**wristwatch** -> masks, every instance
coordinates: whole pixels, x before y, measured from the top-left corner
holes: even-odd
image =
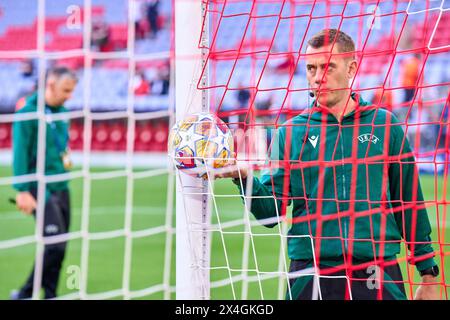
[[[439,267],[436,265],[434,265],[434,266],[424,270],[420,271],[420,276],[428,275],[432,275],[433,277],[437,277],[439,274]]]

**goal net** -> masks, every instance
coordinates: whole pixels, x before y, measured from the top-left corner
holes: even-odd
[[[352,299],[359,284],[376,291],[375,298],[382,299],[403,286],[406,293],[398,295],[412,300],[421,281],[418,271],[431,266],[433,257],[441,271],[437,283],[439,298],[448,299],[446,276],[448,267],[447,236],[448,215],[449,121],[448,117],[450,38],[445,26],[450,14],[446,1],[279,1],[211,0],[203,1],[202,24],[196,32],[197,55],[196,92],[208,95],[202,107],[224,119],[235,134],[238,163],[250,169],[248,178],[232,183],[229,179],[213,180],[214,172],[210,172],[210,180],[206,183],[179,180],[177,199],[182,198],[181,210],[190,234],[184,246],[192,254],[187,282],[199,289],[189,292],[191,298],[276,299],[296,299],[308,285],[312,287],[302,298],[319,299],[330,297],[328,285],[338,278],[344,290],[341,298]],[[348,98],[345,108],[350,108],[350,99],[357,101],[361,117],[352,115],[340,121],[318,109],[317,94],[328,90],[326,77],[307,83],[312,54],[306,52],[309,40],[322,29],[336,29],[349,35],[355,44],[356,69],[349,86],[353,95]],[[199,111],[199,105],[177,99],[177,115]],[[403,278],[394,278],[389,273],[398,261]],[[332,68],[331,57],[322,68]],[[328,39],[328,45],[338,46]],[[378,122],[382,114],[384,123]]]
[[[134,0],[105,1],[77,0],[8,1],[0,3],[0,76],[6,87],[1,94],[0,141],[0,195],[0,298],[7,299],[14,296],[14,291],[23,288],[28,276],[32,277],[32,298],[44,298],[43,289],[48,288],[46,250],[67,242],[64,262],[61,268],[57,290],[57,299],[170,299],[175,292],[173,256],[174,222],[173,216],[174,178],[166,159],[167,132],[173,117],[172,53],[172,1],[162,1],[158,4],[156,22],[146,16],[153,2]],[[44,205],[48,199],[48,185],[69,180],[71,211],[69,233],[47,235],[50,230],[44,220]],[[45,106],[47,89],[45,80],[47,69],[64,65],[77,74],[78,82],[71,98],[64,104],[68,112],[50,115]],[[12,130],[12,123],[35,123],[37,129],[28,139],[37,143],[35,164],[28,174],[13,176],[13,160],[12,146],[19,132]],[[46,149],[52,147],[52,126],[70,122],[68,138],[74,166],[67,174],[47,174],[48,161]],[[35,182],[37,187],[37,204],[35,218],[21,214],[9,200],[17,196],[11,184]],[[22,108],[37,91],[37,112],[13,113]]]

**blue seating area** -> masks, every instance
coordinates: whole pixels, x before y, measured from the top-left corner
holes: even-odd
[[[370,100],[378,87],[382,86],[386,79],[386,88],[400,87],[400,66],[407,54],[367,56],[377,50],[394,50],[393,45],[406,40],[411,34],[417,38],[416,27],[428,19],[434,28],[440,2],[428,2],[428,9],[422,1],[415,1],[408,9],[408,1],[393,2],[381,1],[377,14],[382,16],[375,21],[373,28],[369,28],[372,20],[371,5],[366,5],[359,1],[349,1],[345,8],[339,2],[312,1],[308,4],[298,4],[288,1],[269,2],[265,1],[238,0],[226,2],[226,8],[223,1],[211,1],[209,5],[211,39],[215,39],[210,52],[218,57],[227,54],[227,59],[210,59],[210,69],[215,71],[210,80],[210,85],[223,87],[214,91],[218,102],[225,95],[220,110],[235,110],[237,90],[241,87],[257,87],[256,102],[266,99],[268,94],[265,89],[276,89],[271,92],[274,109],[284,108],[301,109],[307,106],[309,99],[304,71],[304,60],[300,58],[296,72],[289,84],[290,77],[288,73],[273,72],[286,58],[289,51],[297,62],[299,52],[303,53],[307,44],[301,42],[325,27],[340,28],[355,39],[360,54],[361,66],[354,88],[364,90],[363,96]],[[127,105],[128,71],[126,67],[104,67],[100,64],[93,66],[89,101],[91,109],[97,111],[124,110]],[[13,28],[33,28],[37,15],[37,1],[23,0],[5,0],[0,3],[0,38],[6,39]],[[0,79],[5,89],[0,91],[0,112],[11,112],[18,98],[29,88],[33,86],[33,80],[21,77],[19,60],[0,60]],[[126,30],[128,15],[127,6],[128,0],[91,0],[96,13],[92,16],[100,16],[108,24],[118,30]],[[450,55],[448,50],[429,54],[425,65],[423,85],[432,85],[450,82]],[[157,38],[136,40],[136,54],[170,51],[171,27],[167,25],[158,32]],[[72,30],[63,23],[56,26],[46,41],[56,51],[70,49],[73,42],[69,36],[82,36],[82,29]],[[134,108],[138,112],[167,109],[169,102],[168,96],[147,95],[135,97]],[[84,0],[46,0],[45,12],[48,20],[65,17],[69,6],[83,6]],[[431,47],[450,45],[450,32],[445,25],[450,20],[447,11],[442,16]],[[83,84],[78,85],[72,99],[66,105],[74,110],[83,108]],[[170,22],[172,14],[171,1],[162,0],[159,13]],[[60,49],[52,44],[55,39],[67,39],[69,47]],[[155,68],[149,67],[144,70],[150,79],[154,76]],[[81,67],[78,71],[81,84],[85,82],[85,73]],[[400,89],[394,92],[394,101],[399,102],[402,98]],[[258,52],[256,61],[244,53]],[[7,43],[0,44],[0,51],[8,50]],[[27,38],[33,47],[35,38]],[[419,48],[427,45],[418,46],[415,41],[412,48]],[[389,43],[391,34],[394,42]],[[16,50],[12,43],[11,50]],[[289,98],[283,103],[287,94]]]

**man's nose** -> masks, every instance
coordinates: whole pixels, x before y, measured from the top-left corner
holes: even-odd
[[[325,82],[324,73],[323,71],[317,70],[317,72],[316,72],[314,80],[315,84],[319,85],[320,84]]]

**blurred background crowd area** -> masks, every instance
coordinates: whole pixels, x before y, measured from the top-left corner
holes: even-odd
[[[217,0],[208,2],[210,37],[208,60],[210,69],[209,86],[211,109],[235,127],[254,121],[272,126],[299,112],[310,105],[303,55],[306,39],[325,27],[338,27],[355,39],[360,66],[352,88],[367,100],[392,111],[406,124],[410,124],[408,131],[413,144],[424,152],[443,148],[448,130],[448,103],[450,75],[450,3],[438,1],[365,1],[331,1],[281,1]],[[80,82],[66,107],[71,110],[84,109],[86,84],[89,84],[88,108],[93,112],[123,111],[127,109],[130,84],[134,95],[132,108],[136,113],[166,110],[173,107],[171,74],[173,70],[170,60],[173,52],[173,0],[134,0],[134,8],[128,8],[128,0],[92,0],[91,15],[92,26],[90,44],[92,52],[130,52],[128,35],[130,26],[135,28],[134,55],[155,55],[150,59],[139,59],[131,78],[128,58],[95,59],[94,54],[89,71],[85,67],[85,55],[61,58],[56,55],[46,61],[46,66],[63,65],[76,69]],[[39,71],[37,59],[15,57],[13,53],[37,50],[38,1],[22,0],[5,0],[0,2],[0,65],[0,114],[12,113],[23,105],[25,97],[36,90]],[[45,0],[45,52],[59,53],[83,48],[84,22],[84,0]],[[92,150],[124,150],[126,142],[127,119],[93,121]],[[137,121],[135,150],[152,151],[165,151],[169,119]],[[71,129],[71,143],[74,150],[83,148],[83,119],[74,119]],[[0,148],[10,148],[10,123],[0,123]],[[414,143],[418,136],[420,144]]]

